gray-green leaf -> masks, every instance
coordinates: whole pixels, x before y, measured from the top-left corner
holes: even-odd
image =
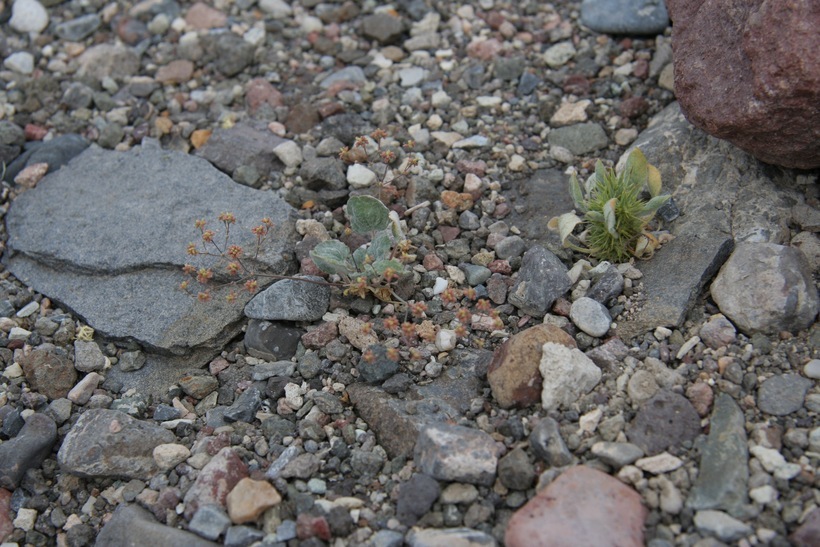
[[[330,240],[319,243],[309,254],[316,266],[325,273],[344,275],[348,275],[356,270],[350,250],[345,244],[337,240]]]
[[[387,228],[389,221],[389,211],[385,205],[377,199],[371,196],[354,196],[349,199],[347,205],[347,213],[350,220],[352,230],[358,233],[365,234],[375,231]]]

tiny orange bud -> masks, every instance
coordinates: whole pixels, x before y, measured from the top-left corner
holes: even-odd
[[[195,243],[189,243],[187,249],[187,254],[194,256],[198,255],[199,253]]]
[[[254,293],[256,292],[258,288],[258,284],[257,280],[249,280],[244,283],[244,288],[250,293]]]
[[[199,292],[197,296],[198,300],[202,302],[209,302],[211,299],[211,294],[208,292]]]
[[[396,348],[391,348],[393,347],[386,349],[386,355],[388,359],[392,361],[396,362],[400,359],[399,350]]]
[[[215,234],[216,233],[212,230],[205,230],[202,234],[202,240],[207,243],[209,243],[213,242],[213,238]]]
[[[229,212],[224,212],[219,215],[218,220],[227,224],[232,224],[236,222],[236,218],[234,214]]]

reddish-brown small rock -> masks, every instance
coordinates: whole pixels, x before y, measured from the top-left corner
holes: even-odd
[[[191,61],[184,59],[177,59],[159,68],[154,79],[163,84],[173,84],[184,83],[191,79],[194,69],[194,65]]]
[[[765,162],[792,168],[810,169],[820,167],[820,52],[816,32],[820,25],[820,3],[814,0],[795,0],[787,2],[765,0],[667,0],[667,7],[673,23],[672,30],[676,95],[682,110],[692,124],[715,136],[729,141]]]
[[[0,488],[0,541],[4,541],[7,536],[13,532],[14,528],[10,504],[12,493],[5,489]]]
[[[548,545],[552,547],[574,547],[582,545],[616,545],[620,547],[642,547],[644,543],[643,526],[647,511],[641,502],[641,496],[633,489],[603,472],[584,466],[576,466],[566,471],[513,515],[507,526],[505,540],[506,547],[529,547],[537,545]]]
[[[301,340],[304,346],[309,349],[318,349],[323,347],[332,340],[338,337],[338,328],[336,323],[330,322],[324,322],[314,329],[302,335]]]
[[[255,113],[258,110],[264,105],[275,108],[283,105],[283,98],[281,93],[269,82],[262,78],[253,78],[247,85],[245,97],[246,103],[251,114]]]
[[[216,504],[224,508],[228,494],[237,484],[242,479],[248,476],[248,470],[247,466],[233,448],[227,447],[219,451],[199,473],[193,486],[189,489],[184,498],[186,518],[191,518],[201,504]]]
[[[547,342],[554,342],[570,348],[577,348],[574,338],[556,326],[543,324],[534,326],[515,335],[496,350],[488,371],[488,379],[494,397],[500,406],[504,408],[529,406],[541,400],[542,379],[539,369],[543,344]]]

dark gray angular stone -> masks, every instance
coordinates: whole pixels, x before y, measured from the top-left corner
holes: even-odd
[[[407,526],[414,526],[419,518],[428,512],[440,495],[441,489],[437,481],[428,475],[416,473],[405,483],[400,486],[396,509],[397,517],[401,523]]]
[[[248,547],[257,542],[262,541],[265,536],[265,532],[250,526],[231,526],[225,534],[224,547]]]
[[[229,517],[221,507],[213,504],[204,504],[199,506],[189,524],[189,529],[196,534],[210,540],[215,540],[230,527],[231,521]]]
[[[388,358],[387,353],[387,348],[380,344],[375,344],[368,347],[366,351],[362,356],[360,360],[357,368],[363,380],[368,383],[375,383],[382,382],[395,374],[399,369],[399,363],[395,360]]]
[[[786,374],[771,377],[764,381],[759,387],[757,404],[759,409],[764,412],[776,416],[786,416],[802,408],[807,392],[813,386],[813,381],[796,374]]]
[[[176,288],[184,278],[180,271],[183,264],[212,265],[206,258],[185,255],[185,243],[195,238],[194,220],[204,218],[213,222],[220,213],[231,210],[247,226],[234,228],[235,242],[252,248],[256,240],[248,229],[264,217],[271,217],[276,224],[252,265],[259,272],[284,273],[293,265],[286,253],[296,239],[290,207],[270,192],[259,192],[236,184],[202,159],[145,145],[125,153],[88,149],[66,167],[44,178],[37,186],[15,199],[5,220],[9,234],[8,251],[2,259],[12,273],[32,288],[67,306],[97,330],[112,338],[135,339],[144,346],[161,354],[188,355],[192,350],[217,351],[239,332],[248,295],[242,294],[233,304],[220,297],[208,303],[198,302]]]
[[[16,436],[0,445],[0,487],[13,491],[19,486],[20,482],[28,469],[37,468],[51,454],[51,450],[57,439],[57,427],[53,419],[41,413],[35,413],[28,418],[22,428]]]
[[[581,5],[581,19],[583,24],[598,33],[621,34],[653,35],[662,34],[669,23],[669,16],[663,0],[584,0]]]
[[[697,478],[686,500],[686,505],[695,510],[718,509],[725,510],[734,515],[739,515],[742,509],[748,502],[748,452],[744,413],[728,394],[721,394],[717,397],[711,419],[710,431],[703,449]]]
[[[261,395],[259,391],[256,387],[251,387],[242,393],[230,407],[225,411],[224,416],[225,420],[229,422],[241,422],[250,423],[254,420],[257,410],[261,407],[262,401]]]
[[[108,547],[112,546],[131,547],[140,547],[146,545],[173,545],[177,547],[215,547],[219,545],[199,537],[192,533],[161,524],[155,520],[148,511],[136,505],[130,504],[123,504],[118,507],[111,518],[100,531],[95,543],[95,547]]]
[[[85,150],[90,144],[86,139],[79,135],[73,134],[66,134],[45,142],[37,141],[26,143],[23,153],[16,158],[7,168],[4,177],[5,181],[12,182],[19,172],[27,166],[38,163],[47,163],[49,167],[48,173],[56,171],[66,164],[73,158]]]
[[[508,301],[523,312],[536,317],[543,317],[557,299],[570,289],[572,284],[566,267],[556,255],[539,245],[535,245],[524,254],[518,278],[508,294]]]
[[[227,77],[232,77],[243,71],[246,67],[252,63],[254,58],[255,46],[244,40],[239,36],[231,32],[219,34],[213,47],[215,56],[214,65],[218,71]]]
[[[511,451],[501,458],[498,463],[498,477],[502,484],[508,488],[514,490],[526,490],[531,487],[536,477],[535,469],[524,450],[519,447]]]
[[[252,166],[262,175],[281,170],[283,166],[271,151],[286,140],[273,134],[263,126],[240,123],[228,129],[217,129],[208,140],[206,144],[197,151],[197,155],[204,158],[224,172],[232,175],[240,166]],[[247,222],[257,222],[266,215],[248,218]]]
[[[561,435],[558,424],[553,418],[545,417],[537,422],[530,435],[529,441],[535,455],[541,460],[546,462],[553,467],[562,467],[568,465],[572,462],[573,458],[566,445]]]
[[[304,162],[301,167],[300,171],[300,175],[304,181],[307,188],[313,190],[321,190],[327,188],[334,190],[340,190],[347,187],[347,183],[346,176],[342,167],[342,163],[337,158],[316,158]]]
[[[317,321],[327,312],[330,301],[330,288],[321,278],[314,276],[299,276],[311,281],[300,281],[296,279],[287,279],[278,281],[254,297],[245,307],[244,313],[248,318],[266,320],[309,321]]]
[[[300,329],[276,322],[254,320],[250,320],[247,325],[244,343],[249,355],[261,359],[273,362],[290,359],[296,352],[299,342],[304,331]]]
[[[175,438],[173,433],[157,425],[135,419],[122,412],[104,409],[91,409],[82,414],[66,436],[58,453],[58,461],[62,469],[66,472],[83,477],[117,477],[147,480],[159,471],[153,459],[153,450],[157,445],[174,442]]]
[[[593,283],[585,295],[586,296],[606,305],[619,296],[623,290],[624,284],[624,279],[622,275],[614,266],[610,265],[597,279],[593,279]]]
[[[679,446],[686,441],[693,441],[701,432],[699,415],[686,398],[671,391],[661,390],[641,407],[636,416],[626,429],[626,434],[630,442],[640,447],[649,456],[655,455],[671,447]]]

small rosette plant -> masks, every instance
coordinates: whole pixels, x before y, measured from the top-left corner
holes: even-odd
[[[614,169],[604,167],[599,159],[594,172],[582,188],[574,172],[571,177],[569,188],[576,210],[553,218],[549,222],[550,229],[558,231],[562,245],[597,258],[617,262],[628,261],[631,257],[650,258],[659,245],[658,241],[647,229],[657,210],[670,199],[671,195],[661,195],[661,177],[658,169],[649,164],[641,151],[636,148],[631,152],[621,173],[616,174]],[[650,196],[648,202],[641,198],[644,188],[648,189]],[[583,231],[575,236],[576,229],[581,224]]]
[[[344,243],[338,240],[330,240],[319,243],[309,254],[317,267],[325,273],[338,275],[347,287],[344,293],[365,297],[369,292],[385,302],[397,297],[393,290],[393,284],[405,271],[404,260],[413,260],[413,256],[409,254],[410,247],[409,242],[404,238],[398,216],[395,212],[390,212],[384,204],[376,198],[364,195],[351,197],[347,204],[347,213],[352,231],[361,234],[371,234],[371,241],[352,252]]]

